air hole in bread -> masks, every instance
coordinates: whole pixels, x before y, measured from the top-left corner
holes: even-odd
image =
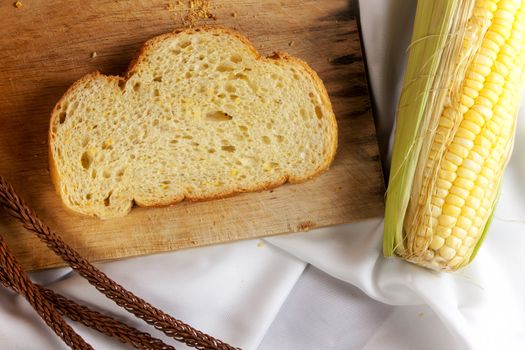
[[[126,81],[122,79],[118,81],[118,87],[122,90],[124,90],[126,85]]]
[[[217,67],[217,71],[222,72],[229,72],[234,70],[234,68],[230,66],[223,64],[222,64]]]
[[[177,144],[178,142],[178,140],[174,139],[170,141],[170,144]]]
[[[159,97],[160,95],[160,90],[159,89],[155,89],[154,92],[154,96]]]
[[[208,149],[208,153],[213,154],[216,152],[215,149]]]
[[[177,49],[173,49],[171,50],[174,55],[179,55],[181,52],[181,50]]]
[[[191,78],[193,75],[193,73],[191,72],[186,72],[185,77],[187,78]]]
[[[226,96],[224,93],[221,93],[216,96],[219,98],[224,99]]]
[[[185,48],[190,46],[191,44],[191,42],[189,41],[185,41],[181,43],[180,42],[179,47],[180,47],[184,49]]]
[[[111,175],[110,171],[106,170],[104,170],[103,175],[104,178],[108,179],[112,176]]]
[[[89,138],[87,137],[85,137],[82,142],[82,147],[86,147],[87,146],[89,142]]]
[[[84,169],[89,169],[92,163],[93,159],[93,158],[90,152],[84,152],[81,156],[81,164]]]
[[[158,82],[162,82],[162,77],[160,76],[158,76],[154,78],[153,81]]]
[[[236,92],[236,88],[232,85],[231,84],[227,84],[225,90],[226,88],[226,91],[230,93],[234,93]]]
[[[103,203],[104,201],[104,206],[109,207],[111,203],[111,197],[113,192],[111,190],[108,195],[105,197]]]
[[[102,149],[105,150],[109,150],[113,149],[112,142],[113,144],[112,140],[108,139],[109,140],[104,141],[102,145]]]
[[[238,63],[242,62],[242,57],[240,55],[236,54],[235,54],[231,56],[230,59],[233,63]]]
[[[300,114],[303,120],[307,120],[308,119],[307,117],[307,113],[305,109],[303,108],[300,109]]]
[[[91,200],[92,199],[92,195],[93,194],[90,193],[86,194],[86,198],[87,200]]]
[[[211,121],[216,121],[220,122],[225,121],[229,121],[233,119],[234,118],[227,113],[220,111],[217,111],[213,112],[207,113],[206,118]]]
[[[235,146],[227,145],[228,146],[223,146],[220,148],[224,151],[232,153],[235,152],[236,149]]]
[[[141,84],[138,82],[133,85],[133,90],[137,92],[138,91],[139,91]]]
[[[248,80],[248,76],[244,74],[240,73],[239,73],[235,75],[235,78],[243,80]]]
[[[65,122],[67,115],[66,111],[62,111],[59,115],[59,123],[62,124]]]
[[[202,65],[203,69],[208,69],[209,68],[209,64],[206,63]]]
[[[198,147],[200,144],[196,142],[192,142],[191,145],[194,147]]]
[[[299,80],[301,78],[296,74],[294,74],[293,77],[295,80]]]
[[[201,55],[200,54],[198,58],[200,61],[204,60],[205,56],[202,54]]]
[[[91,175],[92,179],[96,179],[97,175],[97,173],[96,169],[93,169]]]
[[[240,125],[239,128],[240,130],[246,133],[248,131],[248,127],[244,125]]]
[[[276,135],[276,139],[278,143],[280,143],[284,142],[285,138],[284,136],[280,135]]]
[[[270,138],[268,136],[264,136],[262,137],[263,143],[268,144],[272,143],[271,142]]]
[[[189,139],[187,140],[193,139],[193,137],[189,135],[183,135],[182,138],[185,139]]]
[[[315,109],[315,113],[318,119],[322,119],[323,118],[323,114],[320,106],[316,106]]]

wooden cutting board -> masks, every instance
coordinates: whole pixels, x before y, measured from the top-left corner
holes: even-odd
[[[238,195],[227,199],[196,203],[184,202],[168,208],[152,209],[135,209],[126,218],[106,221],[78,216],[65,211],[54,191],[49,177],[47,155],[47,135],[50,111],[69,85],[87,73],[96,70],[115,75],[123,72],[134,54],[147,39],[182,26],[189,9],[189,1],[113,0],[87,1],[21,0],[22,7],[16,8],[13,1],[2,1],[0,5],[0,150],[0,173],[12,184],[48,225],[57,230],[68,243],[93,262],[252,238],[307,230],[317,227],[340,224],[382,215],[384,187],[360,43],[357,20],[357,1],[339,0],[253,0],[211,1],[210,11],[217,19],[200,20],[197,24],[220,25],[231,27],[245,33],[263,54],[269,54],[276,50],[284,51],[306,60],[319,74],[325,82],[333,103],[339,126],[339,149],[331,170],[316,179],[300,185],[286,185],[271,191]],[[0,233],[6,237],[11,248],[26,268],[37,269],[63,265],[33,234],[23,230],[17,222],[2,212],[0,216]]]

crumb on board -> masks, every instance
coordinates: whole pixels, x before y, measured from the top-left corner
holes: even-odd
[[[264,243],[261,241],[262,242],[258,242],[257,247],[260,248],[264,247]]]
[[[307,220],[298,224],[297,229],[298,232],[307,232],[311,229],[315,227],[316,225],[315,223],[309,220]]]
[[[205,20],[209,19],[213,20],[217,20],[217,17],[210,11],[211,1],[209,0],[188,0],[188,12],[184,18],[184,24],[189,25],[187,26],[193,27],[200,20]]]
[[[95,51],[91,53],[91,58],[96,58],[97,56],[97,52]]]
[[[21,8],[23,5],[21,1],[16,1],[14,4],[15,7],[17,8]]]
[[[424,316],[424,312],[419,312],[418,315],[419,318],[422,318]]]
[[[293,41],[290,41],[288,45],[291,47],[295,45],[295,41],[291,40]]]

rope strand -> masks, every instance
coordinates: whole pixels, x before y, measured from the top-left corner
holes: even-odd
[[[41,295],[40,291],[30,280],[27,274],[16,261],[13,255],[10,251],[3,237],[0,236],[0,280],[6,287],[10,287],[25,298],[37,313],[56,334],[73,350],[93,350],[93,348],[87,343],[68,325],[50,302]]]
[[[240,350],[199,331],[167,314],[125,289],[91,264],[63,241],[59,236],[40,220],[16,193],[12,187],[0,175],[0,205],[4,207],[10,215],[16,218],[22,223],[23,227],[33,232],[51,249],[92,285],[107,297],[137,317],[176,340],[199,350]]]

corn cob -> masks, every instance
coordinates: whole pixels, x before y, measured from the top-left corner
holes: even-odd
[[[525,0],[487,0],[443,1],[419,0],[409,61],[397,116],[397,123],[386,209],[384,250],[386,257],[395,254],[415,263],[435,269],[455,270],[468,264],[474,257],[488,229],[497,199],[503,173],[511,153],[525,70]]]

